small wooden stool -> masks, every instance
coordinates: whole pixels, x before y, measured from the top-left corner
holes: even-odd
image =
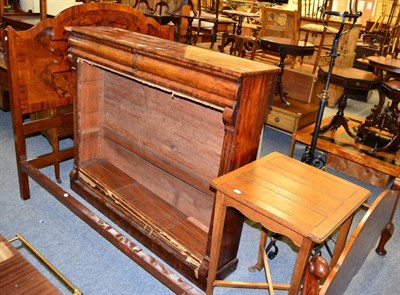
[[[269,288],[276,287],[289,290],[288,294],[293,295],[298,293],[306,264],[315,243],[323,243],[336,229],[341,228],[330,265],[335,265],[344,245],[354,212],[369,198],[370,192],[361,187],[311,166],[279,153],[275,152],[214,180],[210,183],[216,190],[210,261],[207,285],[207,294],[212,294],[214,286],[253,288]],[[235,208],[251,220],[258,222],[266,229],[288,237],[300,248],[290,284],[272,285],[270,278],[268,283],[259,283],[224,281],[216,280],[217,268],[220,256],[223,229],[227,207]],[[262,238],[261,243],[267,240]]]
[[[347,122],[348,120],[344,115],[344,110],[347,104],[347,94],[349,90],[370,90],[378,88],[381,83],[381,78],[371,72],[349,67],[333,67],[333,69],[330,78],[330,83],[344,88],[343,94],[338,101],[338,110],[332,121],[327,125],[320,129],[319,133],[324,133],[333,129],[337,129],[341,126],[343,126],[348,134],[355,139],[356,135],[350,129]],[[318,78],[322,81],[327,81],[329,66],[319,67]]]

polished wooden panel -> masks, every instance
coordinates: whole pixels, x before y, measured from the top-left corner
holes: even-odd
[[[72,27],[69,40],[71,59],[74,63],[78,73],[75,134],[77,151],[71,176],[71,187],[156,254],[201,287],[205,288],[209,259],[211,217],[215,196],[209,187],[210,180],[250,162],[256,158],[265,116],[273,95],[273,88],[279,68],[204,49],[118,29],[94,27]],[[228,213],[228,229],[224,234],[224,249],[220,265],[220,274],[224,276],[235,268],[237,263],[236,256],[243,220],[241,215],[232,210]]]
[[[0,288],[1,294],[11,294],[15,295],[32,294],[41,294],[46,295],[61,294],[63,293],[59,290],[25,258],[10,244],[0,235]]]

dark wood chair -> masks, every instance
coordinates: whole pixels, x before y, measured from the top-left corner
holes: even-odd
[[[353,278],[362,266],[368,255],[380,237],[381,239],[376,250],[379,255],[385,255],[386,253],[384,246],[393,233],[393,225],[392,221],[400,195],[400,178],[397,177],[392,190],[385,190],[373,203],[358,225],[349,239],[337,263],[333,266],[330,272],[328,262],[321,256],[314,256],[311,260],[306,270],[302,292],[302,295],[327,294],[343,294],[346,289]],[[326,279],[321,289],[318,281]]]
[[[236,23],[235,21],[227,17],[221,16],[220,12],[217,8],[218,0],[216,3],[208,1],[194,0],[182,0],[178,5],[178,7],[170,13],[175,16],[180,18],[178,40],[183,43],[195,45],[198,43],[203,43],[210,42],[210,48],[212,48],[217,40],[217,36],[219,32],[223,32],[230,31],[232,26],[234,32]]]
[[[257,39],[250,37],[233,34],[226,32],[222,36],[221,44],[219,46],[219,51],[224,53],[226,48],[229,48],[229,54],[232,55],[244,58],[248,58],[254,60],[256,52],[259,47],[259,42]]]
[[[49,153],[28,160],[27,153],[26,137],[39,132],[48,131],[53,134],[58,128],[72,126],[72,112],[63,113],[56,110],[72,105],[75,97],[76,75],[71,67],[71,63],[68,57],[68,33],[65,27],[76,26],[105,26],[119,28],[172,40],[174,36],[174,25],[162,26],[153,19],[147,18],[139,11],[129,6],[115,3],[88,3],[68,8],[53,19],[45,19],[28,31],[17,31],[10,27],[7,28],[6,33],[2,41],[5,45],[9,78],[12,118],[15,141],[15,149],[21,199],[28,199],[30,194],[28,177],[33,175],[32,168],[38,169],[59,163],[73,157],[75,149],[71,148],[61,150],[55,149]],[[24,120],[28,116],[33,116],[40,112],[48,112],[49,115],[35,120]]]

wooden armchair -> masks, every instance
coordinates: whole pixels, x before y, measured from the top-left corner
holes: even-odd
[[[302,292],[302,295],[327,294],[343,294],[352,279],[361,267],[371,250],[376,244],[377,240],[382,237],[375,252],[381,255],[385,255],[386,253],[384,246],[393,233],[393,225],[392,221],[400,195],[400,178],[397,177],[392,190],[386,190],[376,199],[354,231],[335,266],[331,266],[333,270],[329,271],[329,265],[323,257],[319,256],[314,256],[311,260],[306,270]],[[327,279],[320,289],[319,280]]]
[[[235,21],[228,17],[221,15],[220,9],[219,0],[215,1],[205,0],[181,0],[177,8],[171,13],[181,17],[179,37],[179,40],[188,44],[196,45],[198,43],[210,43],[209,47],[212,48],[217,41],[218,33],[221,32],[234,31],[236,23]]]
[[[8,26],[2,40],[5,45],[9,78],[12,118],[15,141],[15,149],[21,199],[28,199],[30,194],[28,176],[41,183],[34,171],[41,168],[57,164],[74,156],[74,149],[55,150],[51,152],[32,159],[27,159],[26,137],[35,133],[46,131],[54,132],[58,128],[72,126],[72,112],[63,113],[57,112],[59,108],[72,105],[75,98],[76,74],[71,68],[67,50],[68,33],[65,28],[72,26],[110,26],[159,37],[166,39],[173,40],[174,36],[174,25],[162,26],[152,19],[146,17],[139,11],[129,6],[115,3],[88,3],[68,8],[53,19],[45,19],[28,31],[17,31]],[[48,110],[48,116],[35,120],[24,120],[28,117]]]

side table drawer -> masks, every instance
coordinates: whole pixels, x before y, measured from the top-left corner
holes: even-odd
[[[277,108],[273,106],[271,109],[270,113],[268,114],[267,121],[266,123],[269,125],[286,131],[291,132],[295,131],[298,121],[300,117],[300,114],[294,113],[290,113],[286,111],[282,111],[282,109]]]
[[[266,123],[269,125],[288,132],[292,133],[311,124],[313,124],[315,121],[319,106],[311,103],[305,103],[291,98],[289,106],[283,106],[282,102],[278,99],[279,100],[275,100],[267,117]]]

